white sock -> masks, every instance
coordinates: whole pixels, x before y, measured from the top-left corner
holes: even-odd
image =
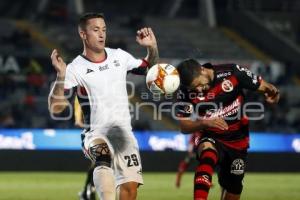
[[[114,176],[113,171],[110,167],[104,166],[99,166],[95,168],[93,173],[93,177],[95,188],[101,200],[115,200],[116,193],[115,184],[115,180]]]

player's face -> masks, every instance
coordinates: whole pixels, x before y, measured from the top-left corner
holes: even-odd
[[[106,25],[104,19],[100,18],[92,18],[94,19],[89,19],[87,22],[86,28],[84,32],[85,36],[83,39],[86,46],[86,48],[88,48],[98,53],[103,51],[105,46],[106,36]]]
[[[210,89],[210,85],[211,81],[210,77],[206,69],[202,67],[200,71],[198,76],[193,80],[190,86],[190,89],[194,91],[201,92],[205,92],[209,90]]]

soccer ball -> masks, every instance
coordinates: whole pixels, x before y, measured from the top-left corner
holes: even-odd
[[[147,73],[146,79],[146,83],[148,88],[152,93],[157,94],[171,94],[177,90],[180,84],[180,81],[179,74],[175,67],[170,64],[160,63],[151,67]]]

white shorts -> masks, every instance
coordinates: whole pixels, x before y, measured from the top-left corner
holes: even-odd
[[[122,129],[122,133],[119,133],[119,131],[114,131],[114,129],[100,129],[96,129],[92,131],[86,132],[83,141],[85,156],[91,142],[96,139],[103,139],[107,143],[110,150],[113,162],[112,165],[112,169],[114,170],[116,181],[116,187],[124,183],[131,182],[136,182],[143,185],[142,170],[141,159],[140,157],[138,144],[136,139],[134,135],[130,129]]]

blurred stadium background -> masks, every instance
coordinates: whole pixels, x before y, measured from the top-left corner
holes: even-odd
[[[143,1],[133,0],[129,1],[113,0],[108,1],[76,0],[17,0],[13,1],[3,0],[0,4],[0,191],[0,199],[77,199],[77,193],[81,188],[89,162],[85,160],[80,150],[80,129],[74,129],[74,120],[58,121],[51,119],[47,107],[47,98],[50,86],[56,75],[51,65],[49,57],[52,48],[57,48],[68,62],[82,51],[82,47],[77,32],[77,19],[81,13],[89,11],[104,12],[109,32],[107,46],[123,48],[137,57],[143,57],[146,53],[135,41],[135,31],[142,26],[149,26],[153,28],[158,40],[161,60],[175,65],[182,59],[192,56],[201,62],[224,63],[236,63],[247,67],[279,87],[281,92],[281,100],[278,106],[272,107],[265,105],[265,116],[262,120],[251,123],[251,144],[248,167],[250,174],[246,177],[244,199],[300,199],[300,153],[300,1],[294,0],[162,0]],[[177,124],[168,112],[164,112],[158,121],[153,118],[155,111],[152,107],[142,106],[139,110],[139,116],[134,117],[132,123],[141,148],[146,184],[141,190],[140,199],[191,199],[192,191],[192,174],[187,174],[183,188],[176,190],[174,184],[178,161],[183,158],[187,147],[188,137],[179,133]],[[134,91],[129,91],[133,96],[129,99],[134,106],[144,102],[154,102],[158,105],[163,102],[172,102],[172,99],[150,96],[144,83],[144,77],[129,75],[128,79],[136,84]],[[260,96],[250,93],[248,101],[262,101]],[[211,199],[218,199],[218,186],[215,185]]]

